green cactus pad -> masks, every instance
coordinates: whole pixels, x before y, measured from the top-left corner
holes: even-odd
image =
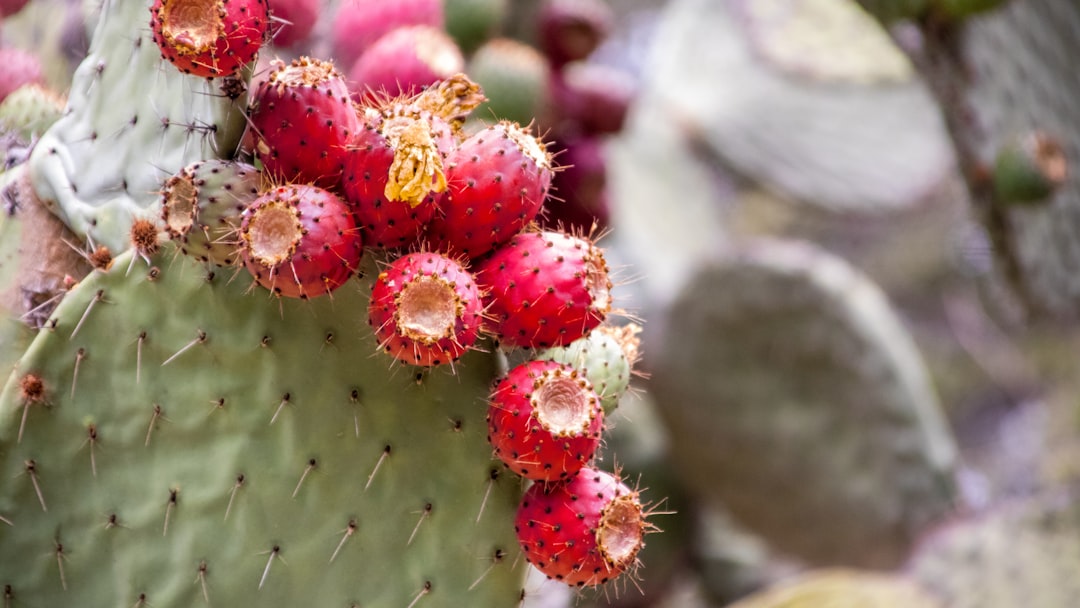
[[[17,133],[23,139],[29,141],[42,133],[60,118],[65,106],[64,98],[35,82],[18,88],[0,102],[0,128]]]
[[[653,319],[646,327],[645,352],[653,378],[649,385],[672,435],[672,458],[693,492],[723,505],[741,522],[764,537],[778,549],[818,565],[893,566],[905,557],[916,535],[952,510],[955,448],[916,346],[878,287],[838,258],[807,244],[765,240],[748,243],[724,257],[701,264],[661,319]]]
[[[77,233],[118,252],[127,249],[130,218],[157,203],[162,180],[195,160],[233,155],[245,125],[246,83],[240,79],[203,79],[187,76],[161,60],[159,48],[151,39],[149,24],[150,0],[106,1],[88,55],[76,72],[69,92],[67,112],[44,135],[29,159],[37,195]]]
[[[1007,503],[965,521],[959,521],[938,530],[924,541],[908,566],[909,573],[942,602],[943,608],[1002,608],[1020,606],[1031,608],[1058,608],[1077,605],[1080,600],[1080,579],[1076,575],[1080,562],[1080,503],[1075,492],[1056,491]]]
[[[352,281],[330,296],[307,302],[276,299],[233,269],[212,269],[178,254],[168,243],[149,265],[129,253],[117,258],[108,272],[95,271],[66,297],[20,361],[0,397],[0,478],[0,534],[0,589],[9,589],[13,605],[188,606],[361,606],[365,607],[514,606],[520,599],[527,566],[520,558],[511,522],[522,485],[493,461],[485,436],[486,395],[495,372],[491,355],[470,354],[449,368],[418,373],[381,355],[365,322],[370,281]]]
[[[824,570],[805,573],[793,580],[787,581],[732,604],[727,608],[943,608],[913,582],[901,576],[850,570]]]

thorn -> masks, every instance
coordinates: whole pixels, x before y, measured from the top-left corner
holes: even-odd
[[[207,416],[209,416],[215,412],[224,409],[225,404],[226,400],[224,397],[221,397],[216,400],[209,402],[212,404],[212,408],[208,411]]]
[[[170,494],[165,513],[163,531],[163,536],[167,535],[168,527],[172,511],[178,502],[178,495],[179,489],[175,488],[170,489]]]
[[[205,602],[209,604],[208,590],[206,580],[206,576],[208,572],[208,567],[206,561],[201,561],[198,567],[197,576],[195,582],[200,584],[203,597]]]
[[[24,461],[25,471],[30,477],[40,504],[44,512],[47,512],[46,504],[39,483],[36,466],[36,461],[32,459]]]
[[[501,549],[496,549],[492,557],[492,563],[467,589],[469,591],[473,590],[493,569],[498,564],[501,562],[505,554]]]
[[[299,491],[302,484],[311,471],[315,469],[317,465],[317,460],[314,458],[310,458],[307,466],[304,470],[292,494],[292,499],[296,497]]]
[[[106,523],[104,527],[107,530],[116,527],[122,527],[119,521],[119,516],[115,513],[111,513],[108,517]]]
[[[169,421],[164,416],[162,405],[154,404],[153,409],[153,414],[150,421],[146,435],[144,446],[148,446],[150,442],[152,432],[158,419]]]
[[[57,539],[54,543],[54,549],[57,560],[60,580],[62,585],[62,589],[66,591],[67,589],[65,573],[63,563],[66,558],[64,553],[63,546]]]
[[[270,421],[270,425],[273,425],[276,420],[283,409],[285,405],[289,404],[291,399],[291,393],[287,392],[282,396],[283,397]]]
[[[204,343],[206,341],[207,337],[206,333],[202,330],[198,330],[196,338],[194,339],[162,363],[163,366],[167,365],[191,348],[198,344]]]
[[[350,538],[357,528],[357,523],[355,519],[351,519],[348,523],[347,528],[343,531],[344,535],[330,558],[328,563],[332,563],[336,558],[348,538]]]
[[[141,366],[143,346],[147,336],[146,331],[142,331],[138,336],[136,358],[136,384],[139,384],[141,379]]]
[[[69,337],[69,340],[74,338],[81,328],[95,304],[103,300],[104,290],[98,290],[93,298],[88,305],[79,321]]]
[[[389,455],[391,451],[390,445],[386,445],[381,455],[371,473],[364,488],[365,492],[371,484],[377,472],[382,465],[385,460]]]
[[[411,534],[407,542],[407,546],[411,544],[415,537],[421,525],[430,515],[432,511],[433,506],[431,503],[427,503],[425,506],[420,518],[414,529]]]
[[[87,425],[87,438],[84,442],[83,445],[89,444],[92,474],[96,479],[96,462],[94,449],[97,439],[97,429],[95,424],[91,423]]]
[[[271,566],[275,557],[279,555],[281,550],[278,545],[274,545],[270,551],[268,560],[259,583],[258,587],[260,590],[263,586],[269,573]]]
[[[81,347],[76,352],[76,358],[72,378],[70,396],[72,400],[74,400],[78,374],[81,363],[86,357],[86,349]]]
[[[487,502],[494,484],[499,477],[499,473],[498,469],[491,469],[489,478],[475,523],[479,523],[480,520],[485,510]]]
[[[418,594],[406,608],[413,608],[419,601],[419,600],[430,592],[432,587],[430,581],[426,581],[422,589]]]
[[[224,518],[224,520],[227,520],[234,502],[234,500],[238,491],[245,483],[245,475],[241,472],[237,477],[234,486],[231,491]]]
[[[133,608],[140,608],[144,606],[148,606],[149,604],[147,600],[147,597],[145,593],[140,593],[137,599],[137,601],[133,606]]]
[[[10,526],[14,527],[14,525],[12,521],[1,515],[0,516],[0,522],[4,523]]]

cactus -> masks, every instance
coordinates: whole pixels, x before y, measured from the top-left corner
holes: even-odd
[[[921,588],[903,576],[839,569],[810,572],[732,604],[727,608],[813,608],[823,606],[835,608],[943,608]]]
[[[1075,32],[1080,25],[1080,4],[1050,0],[1036,0],[1010,3],[973,19],[956,19],[939,28],[940,20],[921,23],[925,46],[910,56],[940,103],[963,177],[967,183],[973,209],[989,236],[995,256],[996,273],[1033,318],[1068,320],[1080,317],[1080,285],[1074,277],[1079,253],[1075,246],[1076,215],[1080,205],[1080,115],[1071,102],[1080,86],[1071,62],[1080,50]],[[1012,145],[1016,137],[1039,132],[1060,145],[1066,166],[1060,185],[1052,190],[1044,204],[1033,206],[1008,205],[998,187],[1003,178],[995,167],[995,160]]]
[[[283,183],[289,172],[258,178],[237,148],[247,120],[248,67],[233,77],[200,78],[164,60],[152,39],[152,0],[103,3],[88,57],[75,74],[66,112],[39,140],[27,162],[3,175],[13,208],[0,225],[0,282],[7,321],[37,302],[9,305],[7,295],[26,291],[22,265],[59,258],[48,246],[87,261],[64,282],[36,267],[29,277],[50,280],[46,294],[60,304],[40,309],[41,329],[31,337],[21,325],[0,358],[12,370],[0,393],[0,474],[14,481],[0,487],[0,586],[6,603],[55,606],[78,600],[104,605],[514,606],[524,598],[528,567],[513,532],[514,515],[525,485],[498,461],[485,438],[487,403],[500,358],[490,340],[474,345],[481,304],[472,304],[451,364],[433,356],[412,367],[380,352],[383,341],[365,322],[373,288],[395,254],[362,253],[338,275],[329,269],[360,250],[359,229],[342,224],[353,215],[326,200],[337,195],[308,184]],[[249,272],[265,241],[285,246],[271,258],[288,261],[300,289],[260,281],[278,270]],[[28,210],[57,217],[78,234],[49,233],[26,250]],[[599,280],[589,318],[572,317],[568,341],[592,327],[593,308],[611,308],[606,273]],[[269,195],[318,189],[319,201],[291,215],[290,201],[263,203]],[[265,237],[254,233],[269,207],[278,210]],[[341,248],[306,241],[327,234],[349,240]],[[606,270],[600,250],[586,242],[593,270]],[[285,224],[305,241],[284,243]],[[417,298],[422,316],[431,291],[426,288]],[[231,254],[217,251],[223,243],[235,244]]]
[[[1080,595],[1080,584],[1074,575],[1080,555],[1080,536],[1077,532],[1078,506],[1074,489],[1056,489],[1006,503],[976,517],[948,524],[931,534],[920,546],[907,567],[907,572],[941,602],[942,608],[978,607],[987,608],[1024,605],[1034,608],[1048,608],[1074,605]]]
[[[776,549],[817,565],[897,566],[923,529],[953,510],[955,449],[919,353],[878,288],[839,259],[808,245],[764,240],[747,244],[701,266],[692,274],[665,315],[661,329],[646,333],[646,353],[652,353],[650,389],[662,404],[659,411],[673,437],[672,458],[693,492],[725,506],[739,521],[768,540]]]

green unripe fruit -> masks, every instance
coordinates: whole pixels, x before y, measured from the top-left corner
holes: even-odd
[[[1004,204],[1029,204],[1047,201],[1068,176],[1068,160],[1060,143],[1045,133],[1033,132],[1008,141],[1001,147],[995,160],[992,178],[996,200]]]
[[[605,415],[610,415],[618,405],[620,399],[629,386],[633,365],[638,357],[640,327],[632,324],[624,327],[601,326],[579,339],[563,347],[547,349],[537,352],[536,359],[551,360],[570,365],[584,373],[596,392],[600,396]]]
[[[34,139],[60,118],[64,110],[65,100],[59,95],[36,83],[30,83],[20,87],[7,96],[0,104],[0,129],[14,132],[27,141]]]

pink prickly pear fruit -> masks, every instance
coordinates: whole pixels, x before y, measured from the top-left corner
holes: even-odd
[[[254,60],[268,35],[269,11],[266,0],[155,0],[150,10],[152,36],[163,57],[185,73],[208,78],[229,76]]]
[[[423,24],[443,31],[445,22],[443,0],[347,0],[340,3],[334,16],[331,37],[333,55],[341,65],[351,66],[377,40],[386,34],[400,27]]]
[[[0,0],[0,17],[7,17],[15,14],[20,11],[28,4],[29,0]]]
[[[593,586],[605,584],[636,566],[638,553],[644,545],[644,536],[651,528],[638,493],[612,474],[586,466],[573,478],[565,482],[533,484],[523,495],[515,517],[515,531],[526,560],[547,576],[573,586]]]
[[[44,79],[40,59],[34,54],[24,50],[12,47],[0,48],[0,101],[19,88],[26,84],[35,83],[42,84]]]
[[[307,39],[313,30],[321,14],[323,4],[321,0],[268,0],[272,22],[270,26],[272,40],[275,46],[282,47],[290,47]]]
[[[430,112],[408,104],[396,104],[381,110],[367,109],[363,126],[354,138],[345,163],[343,190],[347,199],[354,209],[368,245],[376,248],[397,249],[411,246],[422,236],[426,226],[436,213],[440,199],[446,188],[445,157],[454,147],[452,129],[446,121]]]
[[[487,416],[488,438],[496,454],[514,473],[532,480],[551,482],[570,478],[591,461],[600,443],[604,416],[599,398],[586,378],[571,366],[551,361],[529,361],[512,369],[495,387],[491,394]]]
[[[584,59],[590,55],[610,33],[614,24],[614,13],[604,0],[546,0],[540,10],[538,17],[538,29],[539,46],[556,68],[570,62]]]
[[[266,172],[277,179],[294,183],[306,182],[332,189],[340,185],[343,166],[351,139],[360,128],[360,121],[349,97],[348,87],[332,62],[301,56],[287,65],[276,61],[267,79],[256,90],[251,101],[250,126],[255,135],[255,151]]]
[[[402,362],[427,367],[451,363],[457,360],[475,344],[483,328],[483,305],[479,290],[472,276],[459,262],[434,252],[418,252],[400,256],[379,274],[374,284],[368,312],[369,324],[373,327],[380,349]]]
[[[557,122],[554,126],[562,132],[572,129],[585,134],[609,134],[619,132],[624,125],[632,103],[637,94],[637,84],[633,77],[624,70],[606,65],[584,62],[573,62],[554,74],[551,81],[553,108]]]
[[[356,60],[349,71],[348,78],[355,99],[359,102],[373,102],[402,95],[412,95],[435,82],[449,78],[465,69],[464,57],[457,45],[443,30],[428,25],[415,25],[395,29],[377,40]]]
[[[475,271],[479,285],[487,293],[488,311],[493,321],[495,332],[503,345],[530,348],[543,348],[565,345],[583,336],[602,322],[611,308],[610,292],[612,285],[602,251],[588,240],[564,232],[522,232],[475,266]]]
[[[606,168],[604,142],[600,138],[587,136],[554,143],[555,153],[563,164],[554,177],[552,188],[554,195],[552,202],[546,205],[540,225],[551,228],[560,228],[575,233],[587,234],[609,226],[610,212],[606,186]]]
[[[458,253],[476,259],[509,241],[537,216],[548,194],[554,173],[552,159],[545,146],[540,140],[516,124],[503,121],[476,132],[448,156],[447,173],[448,191],[440,206],[440,212],[429,226],[428,239],[434,248]]]
[[[245,209],[240,227],[241,255],[245,266],[259,284],[281,297],[307,299],[327,294],[344,284],[359,268],[362,250],[362,240],[354,218],[345,201],[331,192],[311,185],[287,185],[274,188],[264,193]]]

